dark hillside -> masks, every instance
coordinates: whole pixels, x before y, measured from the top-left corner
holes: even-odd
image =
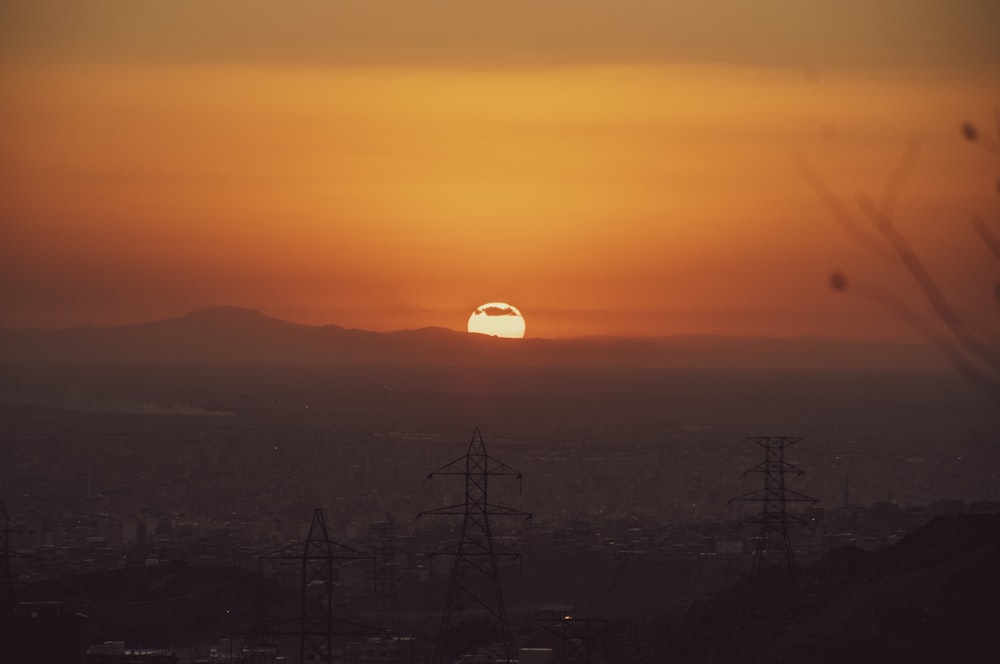
[[[833,550],[822,560],[801,570],[802,588],[800,603],[780,610],[746,612],[750,595],[747,587],[732,590],[692,606],[673,638],[661,648],[660,655],[672,662],[830,662],[977,662],[984,653],[994,652],[996,636],[1000,625],[1000,569],[1000,514],[940,516],[887,548],[869,553],[852,547]]]
[[[27,586],[19,591],[18,600],[28,602],[63,601],[68,609],[87,615],[86,633],[89,642],[98,643],[108,640],[120,640],[136,645],[177,646],[200,642],[211,643],[235,630],[242,629],[254,620],[256,607],[256,573],[237,568],[209,568],[177,564],[165,565],[77,574]]]

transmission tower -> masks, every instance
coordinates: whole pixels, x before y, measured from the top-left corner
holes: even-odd
[[[298,663],[310,662],[333,662],[333,636],[344,634],[379,633],[376,629],[334,617],[333,606],[334,561],[372,559],[371,556],[335,542],[329,538],[322,510],[317,508],[314,512],[308,535],[306,540],[260,557],[258,564],[261,595],[261,614],[259,626],[254,632],[259,639],[298,639]],[[272,564],[282,565],[282,561],[294,561],[300,569],[300,599],[297,616],[281,620],[272,620],[265,591],[265,566]],[[351,629],[338,631],[334,624],[347,625]]]
[[[512,662],[510,637],[497,562],[498,558],[517,555],[496,550],[491,519],[498,517],[520,517],[530,519],[531,514],[516,509],[490,503],[488,489],[491,478],[511,477],[520,485],[522,474],[488,455],[480,431],[475,428],[466,454],[429,474],[428,479],[441,475],[457,475],[465,478],[465,497],[464,502],[424,512],[417,516],[432,515],[462,516],[463,520],[458,544],[451,553],[454,559],[445,608],[442,616],[435,654],[435,661],[451,662],[455,656],[462,654],[451,633],[455,619],[469,609],[483,610],[498,632],[505,659]],[[488,630],[480,640],[477,646],[488,645]]]
[[[796,569],[789,528],[793,525],[798,526],[805,525],[805,520],[795,514],[789,513],[787,508],[789,503],[817,503],[816,499],[786,487],[786,475],[802,476],[803,471],[785,460],[785,450],[802,439],[797,437],[755,436],[747,439],[763,448],[765,453],[764,461],[745,471],[743,477],[754,472],[763,475],[763,488],[731,499],[731,503],[736,501],[760,503],[760,512],[745,521],[759,526],[750,575],[754,582],[754,605],[760,600],[765,577],[772,590],[785,593],[794,599],[796,580]],[[765,569],[773,569],[772,573],[764,575]]]
[[[394,634],[400,634],[400,622],[399,603],[397,583],[397,563],[395,551],[395,542],[394,527],[391,513],[387,513],[385,521],[380,525],[379,569],[376,592],[378,605],[379,626],[385,630]]]

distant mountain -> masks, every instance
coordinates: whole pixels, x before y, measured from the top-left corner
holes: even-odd
[[[384,333],[332,326],[310,326],[283,321],[254,310],[234,307],[220,307],[201,310],[176,318],[146,323],[106,327],[83,327],[67,329],[0,330],[0,361],[199,363],[498,365],[766,368],[939,368],[944,366],[933,351],[923,346],[857,342],[805,337],[779,339],[709,336],[680,336],[656,338],[591,337],[566,339],[503,339],[433,327]]]

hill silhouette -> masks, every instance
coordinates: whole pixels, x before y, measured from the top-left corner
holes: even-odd
[[[65,329],[0,329],[0,361],[201,363],[324,364],[520,365],[549,366],[718,367],[737,368],[939,368],[945,366],[926,346],[826,339],[817,337],[769,338],[706,336],[676,336],[651,338],[587,337],[560,339],[504,339],[434,327],[383,333],[330,325],[318,326],[298,324],[271,317],[255,310],[235,307],[213,307],[170,319],[145,323],[104,327],[89,326]]]
[[[206,567],[167,564],[157,567],[139,567],[74,574],[29,585],[19,590],[19,601],[34,602],[64,601],[68,609],[87,615],[87,636],[89,641],[99,643],[106,640],[122,640],[137,644],[210,643],[218,640],[220,634],[228,634],[234,625],[249,625],[256,616],[257,579],[255,570],[246,570],[234,567]]]
[[[1000,610],[995,599],[1000,590],[1000,574],[995,563],[1000,553],[1000,514],[964,514],[936,517],[890,546],[872,552],[849,546],[831,550],[822,560],[801,569],[801,601],[787,607],[748,614],[749,586],[732,589],[691,607],[668,642],[660,643],[661,660],[683,663],[704,662],[707,655],[717,662],[818,663],[849,662],[868,663],[896,661],[919,662],[977,661],[993,650],[996,632],[1000,625]]]

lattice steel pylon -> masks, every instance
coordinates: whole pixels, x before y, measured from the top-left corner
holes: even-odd
[[[260,621],[258,627],[252,631],[257,638],[286,639],[296,638],[298,642],[298,663],[321,662],[329,663],[333,661],[333,637],[337,634],[379,633],[377,629],[336,618],[333,609],[334,560],[372,559],[372,556],[333,541],[329,538],[322,510],[317,508],[314,512],[307,539],[273,553],[261,556],[258,562],[262,596]],[[269,616],[268,605],[263,592],[265,563],[271,561],[294,561],[300,563],[300,600],[297,616],[272,622]],[[346,624],[352,628],[348,631],[337,631],[334,624]]]
[[[517,517],[530,519],[532,515],[523,511],[491,503],[489,499],[489,483],[492,478],[507,476],[520,483],[522,474],[488,455],[480,431],[475,428],[466,454],[429,474],[428,479],[441,475],[459,475],[465,478],[465,502],[426,511],[418,515],[450,515],[463,517],[459,541],[453,552],[454,560],[445,607],[442,616],[435,652],[435,662],[450,662],[452,658],[461,654],[450,633],[455,618],[470,608],[478,608],[493,622],[507,661],[512,661],[510,637],[497,561],[498,557],[516,555],[497,550],[491,519],[498,517]],[[481,642],[475,646],[489,645]]]
[[[745,471],[743,477],[754,472],[763,475],[763,488],[731,499],[730,503],[738,501],[761,503],[761,511],[756,515],[749,518],[746,522],[760,526],[754,551],[751,572],[755,590],[754,604],[758,601],[764,571],[766,567],[777,570],[768,579],[773,583],[772,590],[782,591],[794,598],[796,585],[796,567],[789,529],[791,525],[805,525],[805,520],[787,510],[788,503],[817,503],[816,499],[786,487],[786,475],[793,474],[797,477],[802,475],[803,471],[785,460],[785,450],[803,439],[796,437],[771,436],[756,436],[747,438],[765,450],[764,461]],[[780,552],[777,556],[772,556],[775,544]]]

